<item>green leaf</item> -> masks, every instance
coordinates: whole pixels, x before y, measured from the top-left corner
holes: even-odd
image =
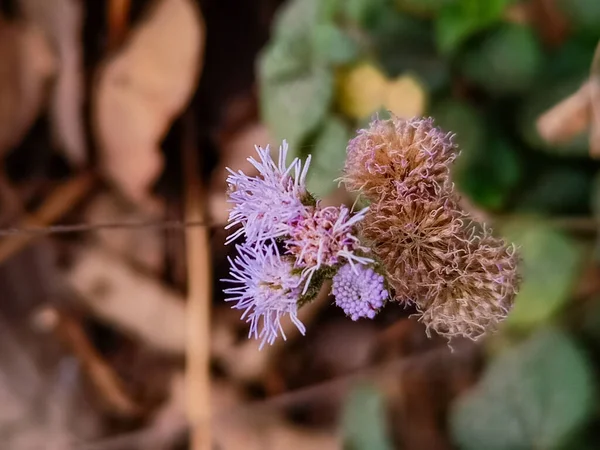
[[[316,26],[312,34],[314,54],[316,60],[323,63],[335,65],[348,64],[357,58],[359,54],[359,48],[356,42],[343,30],[332,23],[324,23]]]
[[[524,343],[502,354],[491,363],[477,386],[459,399],[453,406],[451,417],[451,428],[453,439],[462,450],[496,450],[557,449],[584,426],[593,409],[594,397],[593,374],[584,355],[573,340],[565,333],[556,329],[541,330]]]
[[[519,249],[519,253],[522,259],[520,266],[522,281],[513,309],[508,316],[507,326],[525,330],[548,321],[567,303],[572,290],[580,271],[584,256],[583,249],[569,236],[546,225],[542,222],[534,221],[515,221],[502,229],[502,233],[509,242],[514,242]]]
[[[487,128],[480,114],[468,103],[456,100],[449,99],[435,105],[430,113],[440,127],[446,131],[450,131],[456,134],[455,139],[461,151],[452,169],[452,176],[459,190],[480,206],[491,209],[497,209],[503,206],[522,175],[521,164],[517,152],[507,140],[501,137],[497,137],[493,140],[487,139]]]
[[[263,80],[260,91],[260,101],[262,117],[278,139],[287,139],[293,150],[302,143],[303,139],[316,128],[326,115],[332,101],[334,88],[333,74],[327,68],[319,67],[311,67],[293,77],[279,79]]]
[[[380,392],[374,387],[368,384],[364,384],[356,387],[351,391],[344,405],[342,420],[342,430],[345,450],[391,450],[393,447],[387,435],[384,399]]]
[[[465,77],[483,88],[488,92],[495,95],[511,94],[523,92],[531,87],[543,63],[543,55],[541,46],[536,36],[531,29],[520,25],[506,24],[494,30],[491,34],[474,44],[461,59],[460,67]]]
[[[378,19],[376,28],[369,34],[373,43],[373,48],[379,63],[391,79],[409,72],[414,74],[427,85],[428,91],[437,90],[449,84],[450,76],[449,62],[439,56],[432,38],[430,25],[424,21],[396,12],[392,11]]]
[[[330,193],[338,185],[333,181],[340,176],[346,156],[346,149],[350,136],[350,132],[347,126],[343,121],[336,117],[330,117],[323,126],[315,141],[314,150],[312,157],[311,165],[307,175],[307,186],[309,191],[317,197],[322,197]]]
[[[309,33],[312,27],[317,23],[322,16],[326,2],[322,0],[287,0],[278,10],[274,19],[274,39]]]
[[[453,2],[453,0],[395,0],[397,7],[401,10],[413,14],[421,16],[432,16],[442,10],[442,8]]]
[[[313,50],[309,35],[301,35],[303,36],[284,37],[273,40],[268,44],[260,54],[258,59],[259,73],[260,80],[265,83],[278,78],[286,78],[293,77],[297,74],[306,70],[306,67],[311,65],[313,56],[312,53]]]
[[[389,0],[339,0],[340,2],[343,17],[362,27],[370,28],[376,20],[387,12],[391,3]]]
[[[593,0],[556,0],[556,5],[567,17],[574,29],[585,31],[588,34],[597,38],[600,37],[600,2]]]
[[[436,40],[439,48],[442,53],[447,54],[454,52],[461,44],[474,34],[500,21],[500,20],[505,9],[513,0],[456,0],[448,3],[440,10],[436,23]]]
[[[588,132],[583,132],[566,142],[553,144],[548,143],[542,139],[537,130],[536,122],[540,115],[560,101],[571,95],[578,90],[585,78],[585,74],[572,76],[566,79],[539,86],[527,97],[518,114],[517,121],[517,125],[525,141],[533,148],[557,155],[569,157],[583,157],[588,158],[589,149],[588,136]]]
[[[519,212],[552,214],[587,214],[589,209],[590,195],[592,184],[590,176],[580,169],[567,166],[560,166],[547,169],[536,179],[533,184],[522,192],[514,210]]]
[[[479,152],[485,145],[485,140],[487,132],[487,128],[482,116],[476,109],[466,102],[452,99],[447,99],[434,105],[429,114],[434,118],[436,125],[446,132],[451,132],[455,134],[455,141],[458,145],[461,151],[461,156],[458,157],[457,164],[461,159],[463,154],[470,154]]]

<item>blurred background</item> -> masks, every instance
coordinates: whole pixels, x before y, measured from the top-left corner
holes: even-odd
[[[600,143],[598,78],[600,65],[594,58],[600,35],[600,1],[585,0],[0,0],[0,449],[242,449],[573,450],[599,448],[600,290]],[[247,340],[247,327],[223,300],[221,279],[227,275],[231,246],[225,246],[227,214],[225,167],[254,173],[246,158],[254,153],[254,144],[278,146],[284,137],[297,157],[313,156],[308,188],[330,205],[356,200],[337,185],[348,140],[375,115],[385,118],[389,110],[402,117],[433,116],[439,127],[454,132],[462,151],[452,172],[465,209],[521,248],[523,282],[513,311],[498,333],[477,342],[428,338],[409,305],[390,304],[373,320],[350,321],[332,302],[326,290],[299,314],[309,330],[305,337],[286,329],[289,338],[259,352],[257,342]]]

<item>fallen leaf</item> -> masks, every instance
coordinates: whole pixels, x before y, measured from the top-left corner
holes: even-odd
[[[0,67],[0,153],[4,153],[19,143],[38,115],[45,101],[46,84],[55,71],[55,62],[54,57],[42,33],[34,26],[19,22],[7,22],[0,17],[0,59],[2,63]]]
[[[78,295],[82,303],[101,319],[114,325],[123,331],[138,338],[150,346],[166,353],[180,354],[184,351],[186,335],[185,322],[185,304],[182,298],[152,278],[136,271],[117,256],[97,246],[89,245],[81,249],[73,266],[65,275],[66,282]]]
[[[40,27],[51,44],[58,58],[57,74],[52,93],[50,118],[52,126],[53,137],[67,158],[73,165],[80,166],[85,164],[87,159],[87,151],[84,131],[82,107],[83,103],[83,82],[81,40],[81,35],[83,10],[81,2],[74,0],[19,0],[28,20]]]
[[[129,198],[135,202],[146,203],[150,198],[148,190],[162,171],[163,163],[159,145],[174,118],[180,114],[190,99],[198,79],[204,46],[205,33],[203,20],[193,1],[187,0],[159,0],[144,21],[132,33],[129,41],[116,57],[108,61],[105,67],[100,71],[94,99],[94,126],[100,149],[100,163],[102,172]]]

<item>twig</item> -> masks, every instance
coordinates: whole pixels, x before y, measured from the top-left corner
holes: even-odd
[[[55,333],[66,347],[81,361],[92,383],[98,390],[107,406],[116,414],[127,417],[134,417],[141,413],[141,409],[129,396],[125,390],[119,377],[97,351],[89,341],[81,325],[71,317],[52,308],[48,308],[38,313],[35,319],[39,327]]]
[[[88,173],[84,173],[66,182],[59,187],[49,196],[38,210],[30,216],[26,216],[22,221],[19,228],[42,227],[47,225],[53,222],[63,215],[88,193],[94,183],[94,178],[92,174]],[[0,242],[0,263],[4,261],[16,253],[21,250],[35,238],[35,234],[23,234]]]
[[[208,450],[212,449],[210,393],[210,349],[211,277],[209,237],[206,228],[188,228],[186,232],[186,243],[188,278],[187,322],[186,375],[188,398],[187,412],[191,427],[191,450]],[[184,141],[183,156],[186,186],[185,216],[188,221],[205,221],[205,197],[198,175],[198,150],[195,145],[193,115],[189,112],[185,117],[186,137]]]
[[[122,43],[127,30],[129,12],[131,4],[131,0],[110,0],[108,4],[109,30],[109,49],[114,50]]]

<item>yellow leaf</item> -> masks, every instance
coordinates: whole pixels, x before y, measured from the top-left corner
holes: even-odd
[[[425,111],[427,100],[427,96],[423,87],[417,79],[409,75],[405,75],[397,78],[388,84],[385,94],[384,104],[385,108],[389,110],[396,115],[403,118],[409,118],[422,115]]]
[[[338,100],[341,111],[348,116],[355,119],[361,119],[368,116],[378,110],[384,102],[388,81],[385,76],[379,69],[372,65],[367,63],[363,63],[343,73],[338,78]]]

